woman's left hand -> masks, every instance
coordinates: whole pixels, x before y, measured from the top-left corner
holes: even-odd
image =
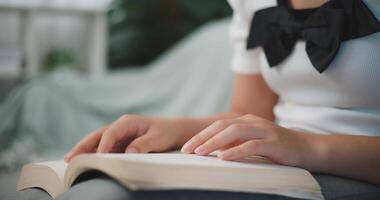
[[[195,153],[198,155],[207,155],[217,150],[222,152],[217,156],[224,160],[235,160],[251,156],[264,156],[278,163],[291,166],[297,166],[307,168],[308,161],[315,158],[316,148],[316,140],[317,136],[313,134],[308,134],[292,130],[279,126],[272,122],[253,115],[246,115],[238,118],[221,120],[215,122],[192,138],[183,146],[182,151],[186,153]]]

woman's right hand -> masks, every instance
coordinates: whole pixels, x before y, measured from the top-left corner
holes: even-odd
[[[176,148],[180,148],[183,144],[179,141],[183,141],[175,123],[168,119],[158,118],[152,118],[133,115],[124,115],[108,126],[99,129],[91,133],[84,138],[66,154],[65,159],[68,162],[78,155],[84,153],[119,153],[123,152],[128,153],[136,153],[159,152],[165,151]]]

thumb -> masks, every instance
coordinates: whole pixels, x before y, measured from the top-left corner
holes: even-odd
[[[146,153],[150,152],[155,149],[156,145],[153,138],[149,135],[144,135],[142,136],[137,138],[130,143],[125,150],[125,153]]]

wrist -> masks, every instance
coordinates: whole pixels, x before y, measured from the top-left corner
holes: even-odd
[[[326,156],[327,156],[329,151],[328,149],[327,136],[318,134],[306,134],[308,135],[307,139],[307,143],[309,147],[309,151],[304,151],[309,153],[308,154],[310,155],[305,155],[306,160],[305,158],[304,166],[303,167],[308,170],[314,172],[320,172],[322,171],[321,166],[323,166],[325,162]]]

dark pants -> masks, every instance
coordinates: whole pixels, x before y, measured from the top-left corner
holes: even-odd
[[[68,191],[57,198],[60,200],[143,200],[147,199],[152,200],[234,200],[287,200],[292,198],[271,195],[257,194],[230,192],[202,191],[183,190],[161,191],[130,191],[116,182],[104,176],[102,176],[81,182],[75,185]],[[348,179],[333,176],[321,175],[315,175],[315,177],[321,186],[325,199],[343,200],[380,200],[380,188],[373,185]],[[43,191],[38,189],[29,189],[27,190],[4,196],[1,200],[51,200],[52,198]]]

